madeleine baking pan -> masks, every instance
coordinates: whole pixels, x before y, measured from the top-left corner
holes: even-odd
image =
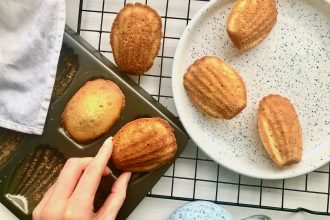
[[[188,138],[177,118],[172,115],[169,111],[154,99],[125,74],[121,74],[114,65],[68,27],[66,27],[52,99],[47,117],[44,131],[42,136],[26,135],[0,128],[0,201],[20,219],[31,219],[31,213],[49,186],[55,181],[67,159],[71,157],[77,157],[94,156],[106,138],[115,134],[125,124],[135,119],[143,117],[160,117],[166,119],[174,129],[178,146],[178,150],[172,162],[150,173],[138,174],[134,173],[130,181],[125,202],[118,215],[118,219],[125,219],[129,215],[181,153],[187,144]],[[66,104],[77,90],[88,81],[98,78],[109,79],[118,85],[125,95],[126,105],[118,122],[103,136],[89,144],[78,144],[66,135],[60,123],[60,117]],[[113,175],[102,178],[94,203],[96,210],[100,207],[110,191],[114,179]],[[121,174],[110,164],[115,176]]]

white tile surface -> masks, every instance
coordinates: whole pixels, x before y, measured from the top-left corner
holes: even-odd
[[[259,187],[241,186],[240,187],[240,192],[239,203],[250,204],[258,205],[260,200],[260,189]]]
[[[173,37],[180,38],[181,34],[182,34],[186,26],[187,22],[186,20],[173,19],[169,18],[168,20],[167,18],[167,22],[166,35],[169,37]]]
[[[189,18],[192,18],[198,11],[199,10],[206,5],[207,2],[205,1],[191,1],[189,16]]]
[[[92,0],[88,1],[84,1],[83,5],[83,9],[96,10],[101,11],[102,9],[102,0]]]
[[[170,76],[172,75],[172,71],[173,59],[171,58],[163,58],[163,64],[162,75],[165,76]]]
[[[98,31],[100,29],[101,17],[102,14],[101,13],[91,12],[83,12],[82,15],[81,28],[83,29],[96,30]]]
[[[159,77],[149,76],[141,76],[140,79],[140,85],[150,94],[154,95],[158,94],[159,84],[160,79]]]
[[[216,183],[212,182],[201,181],[197,181],[196,183],[195,192],[195,199],[210,200],[215,200],[216,190]]]
[[[169,0],[168,9],[168,11],[167,16],[171,17],[186,18],[187,18],[188,8],[188,0]]]
[[[173,95],[171,87],[171,78],[162,78],[161,81],[161,86],[160,95],[167,96],[173,96]]]
[[[158,182],[152,189],[152,193],[156,195],[170,195],[171,193],[172,182],[172,178],[166,177],[162,177]]]
[[[107,0],[106,2],[105,0],[104,10],[108,12],[118,12],[122,9],[124,5],[123,1],[113,0]]]
[[[150,198],[145,198],[142,202],[131,215],[128,219],[166,219],[170,213],[186,202],[181,201]],[[326,204],[327,196],[300,192],[285,191],[285,207],[294,208],[301,206],[312,209],[324,211]],[[292,213],[254,209],[230,206],[224,206],[238,219],[257,213],[267,213],[274,219],[291,219],[295,220],[300,219],[326,219],[329,217],[319,216],[314,216],[303,213]],[[218,201],[237,203],[238,185],[218,183]],[[194,182],[188,178],[188,180],[174,178],[174,184],[173,195],[188,198],[192,198],[193,194]],[[327,192],[327,188],[328,184],[327,180],[328,174],[311,173],[308,177],[308,190]],[[174,17],[187,18],[187,4],[188,0],[169,0],[167,16]],[[175,176],[181,176],[190,178],[194,178],[195,166],[195,161],[191,160],[179,159],[176,164],[175,171]],[[281,205],[281,189],[271,189],[263,188],[262,205],[280,207]],[[216,164],[212,162],[198,161],[197,178],[216,180]],[[258,205],[260,189],[259,187],[241,187],[240,202],[244,202]],[[197,189],[195,196],[202,198],[214,200],[215,195],[212,197],[211,193],[215,193],[215,183],[211,183],[199,181],[195,184]],[[168,19],[166,22],[167,26],[166,37],[179,37],[183,30],[186,20]],[[76,28],[78,11],[77,4],[78,0],[71,0],[67,2],[67,22],[71,27]],[[172,182],[172,178],[167,177],[163,177],[153,189],[152,193],[163,195],[170,195]],[[234,183],[238,183],[239,175],[219,166],[219,181]],[[98,28],[100,16],[92,13],[85,18],[83,15],[82,28]],[[285,187],[292,189],[305,189],[305,176],[291,179],[285,181]],[[159,81],[149,78],[143,79],[141,78],[142,86],[148,91],[157,95],[158,89]],[[173,57],[178,41],[174,39],[166,39],[164,46],[164,56]],[[123,1],[119,0],[105,0],[105,10],[111,12],[117,12],[123,7]],[[157,10],[160,15],[164,17],[166,13],[166,1],[158,0],[148,0],[148,4]],[[162,62],[162,76],[171,76],[173,59],[169,58],[164,58]],[[202,7],[206,4],[206,2],[192,0],[189,13],[190,19]],[[83,32],[80,34],[96,47],[98,46],[98,33],[91,33]],[[196,146],[191,142],[181,156],[192,158],[196,158]],[[115,15],[109,14],[104,14],[103,31],[109,31]],[[176,110],[173,102],[173,98],[167,98],[161,97],[160,102],[175,114]],[[161,64],[161,58],[156,58],[155,64],[149,72],[147,73],[151,75],[159,75]],[[282,180],[273,181],[267,180],[263,180],[263,186],[282,188]],[[96,0],[84,0],[89,3],[85,5],[89,9],[100,10],[100,2]],[[248,178],[242,176],[240,182],[253,185],[260,185],[260,180]],[[111,50],[110,46],[107,42],[108,34],[102,34],[102,39],[101,46],[102,50]],[[162,82],[163,85],[167,85],[167,89],[161,88],[162,94],[171,94],[170,85],[166,84]],[[206,155],[199,150],[198,158],[205,159],[209,159]],[[326,165],[318,171],[329,172],[329,165]],[[112,53],[102,53],[107,57],[113,61]],[[173,170],[169,169],[166,174],[171,176]],[[137,82],[139,77],[133,76],[132,78]],[[162,54],[162,44],[161,42],[160,57]],[[161,20],[164,24],[165,17]]]
[[[267,206],[277,207],[281,207],[282,199],[282,190],[276,189],[274,189],[264,188],[262,192],[262,205]]]
[[[192,198],[193,198],[193,187],[194,183],[193,180],[181,179],[176,178],[174,179],[173,196],[177,197]]]
[[[271,187],[282,188],[283,184],[283,180],[263,180],[263,186],[267,186]]]
[[[165,39],[164,50],[164,56],[170,57],[174,57],[175,51],[177,46],[179,42],[179,40],[177,39],[173,39],[167,38]]]
[[[305,188],[305,186],[306,176],[304,175],[294,178],[292,178],[285,180],[285,188],[291,189],[295,189],[304,190]]]
[[[183,159],[179,158],[176,160],[175,167],[175,176],[179,177],[194,178],[195,176],[195,161],[193,160],[187,159]]]
[[[93,47],[98,48],[99,38],[99,33],[95,32],[81,32],[81,36],[90,43]]]
[[[227,169],[220,166],[219,169],[219,181],[231,183],[238,183],[239,181],[239,175],[231,171],[230,171]]]
[[[166,1],[154,0],[148,0],[148,5],[149,5],[157,11],[160,16],[165,16],[166,12]]]
[[[327,193],[329,189],[329,174],[319,173],[315,173],[311,172],[313,173],[308,174],[308,181],[307,190],[310,191],[320,192]]]
[[[217,181],[217,170],[218,166],[216,163],[207,161],[198,161],[197,164],[197,176],[196,174],[197,179],[208,180],[213,181]]]
[[[260,186],[261,182],[261,180],[260,179],[252,178],[245,176],[241,176],[241,183],[244,184],[251,185]]]
[[[284,200],[284,206],[290,208],[295,208],[302,207],[313,210],[318,211],[322,211],[326,210],[327,200],[327,196],[318,194],[290,191],[285,191]]]
[[[104,13],[103,17],[103,21],[102,30],[105,31],[111,31],[112,25],[114,20],[116,16],[116,14]],[[109,34],[108,34],[109,36],[111,35]]]
[[[218,190],[217,201],[226,202],[236,203],[237,202],[238,194],[238,186],[236,185],[231,184],[227,184],[219,183],[218,186]]]

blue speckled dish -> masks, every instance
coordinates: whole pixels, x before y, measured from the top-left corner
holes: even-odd
[[[230,213],[221,207],[221,206],[211,202],[203,201],[194,201],[196,202],[192,202],[188,203],[181,207],[171,214],[168,220],[234,220],[234,219]]]
[[[173,64],[172,86],[175,103],[181,121],[190,136],[194,141],[207,155],[220,164],[234,171],[248,176],[266,179],[279,179],[293,177],[310,172],[329,162],[330,158],[330,0],[277,0],[278,18],[272,31],[262,43],[248,52],[240,52],[233,45],[226,32],[226,19],[234,1],[222,0],[209,2],[194,18],[187,27],[178,45]],[[188,66],[203,55],[216,55],[228,62],[240,73],[246,84],[248,93],[248,104],[241,114],[229,121],[209,118],[198,111],[191,103],[183,87],[183,76]],[[261,143],[257,128],[257,114],[258,104],[261,98],[271,93],[288,97],[295,106],[301,123],[303,135],[303,153],[302,160],[299,164],[283,169],[277,168],[269,158]]]

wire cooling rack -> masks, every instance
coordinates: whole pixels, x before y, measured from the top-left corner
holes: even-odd
[[[305,211],[313,214],[330,215],[329,210],[330,189],[329,185],[330,179],[330,168],[328,164],[317,170],[306,175],[290,179],[273,181],[251,178],[234,173],[220,166],[211,160],[191,142],[186,149],[150,192],[147,196],[168,199],[192,201],[193,200],[207,200],[222,204],[294,212]],[[207,0],[148,0],[138,1],[114,0],[80,0],[77,32],[93,45],[100,52],[109,59],[114,62],[109,41],[109,36],[112,23],[121,8],[127,3],[141,2],[149,5],[158,11],[162,18],[164,36],[161,43],[161,48],[153,66],[144,76],[132,76],[133,80],[141,86],[175,115],[177,115],[173,100],[171,85],[171,78],[172,64],[175,50],[184,29],[196,12],[208,2]]]

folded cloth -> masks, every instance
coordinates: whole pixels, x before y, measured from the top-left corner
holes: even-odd
[[[2,0],[0,2],[0,126],[22,132],[36,134],[42,134],[49,106],[51,95],[53,89],[59,55],[61,48],[65,23],[65,0]]]

